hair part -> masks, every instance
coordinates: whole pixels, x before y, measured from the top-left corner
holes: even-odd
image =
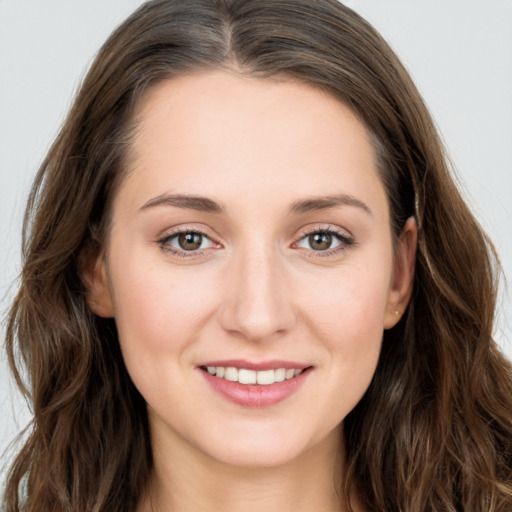
[[[29,436],[10,470],[4,501],[8,512],[44,510],[86,512],[135,510],[153,468],[145,402],[129,378],[122,359],[114,321],[93,316],[86,303],[83,267],[101,248],[108,229],[112,200],[128,165],[136,108],[150,86],[184,73],[225,69],[265,79],[283,75],[323,89],[348,105],[368,127],[389,201],[393,233],[398,236],[406,219],[413,214],[420,226],[413,297],[404,317],[396,327],[384,333],[382,353],[374,379],[364,397],[344,421],[348,465],[341,491],[347,500],[355,491],[368,511],[506,511],[512,507],[512,370],[492,340],[498,266],[493,247],[465,204],[451,179],[441,141],[420,95],[393,51],[367,22],[335,0],[154,0],[143,5],[114,32],[99,52],[82,85],[66,121],[37,174],[25,212],[21,284],[8,318],[7,347],[10,365],[19,384],[33,403],[33,419]],[[21,367],[28,371],[28,385],[24,388]]]

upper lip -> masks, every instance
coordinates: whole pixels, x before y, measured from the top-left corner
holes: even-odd
[[[292,361],[278,360],[271,360],[258,362],[239,359],[231,359],[229,360],[222,360],[210,361],[200,364],[199,367],[234,367],[240,369],[240,368],[259,371],[282,368],[287,369],[305,369],[312,365]]]

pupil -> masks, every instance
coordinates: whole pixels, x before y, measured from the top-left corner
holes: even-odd
[[[184,233],[179,235],[179,239],[178,239],[180,247],[185,250],[189,251],[198,249],[201,245],[202,241],[202,235],[197,233]]]
[[[313,250],[325,250],[330,248],[332,241],[332,236],[328,233],[316,233],[309,236],[309,241],[310,245]]]

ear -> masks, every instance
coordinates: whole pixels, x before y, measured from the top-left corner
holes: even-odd
[[[406,222],[398,240],[394,264],[393,274],[384,322],[384,328],[389,329],[393,327],[397,324],[406,308],[411,297],[413,287],[416,251],[418,234],[418,230],[416,222],[414,218],[410,217]]]
[[[114,317],[114,310],[111,292],[109,285],[105,258],[102,251],[96,258],[84,263],[82,278],[86,289],[86,301],[91,310],[97,315],[104,318],[110,318]]]

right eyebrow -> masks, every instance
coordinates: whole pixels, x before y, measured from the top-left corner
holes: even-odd
[[[163,194],[147,201],[139,210],[144,210],[158,206],[170,206],[217,214],[224,213],[225,209],[222,205],[209,198],[201,196],[177,194]]]

